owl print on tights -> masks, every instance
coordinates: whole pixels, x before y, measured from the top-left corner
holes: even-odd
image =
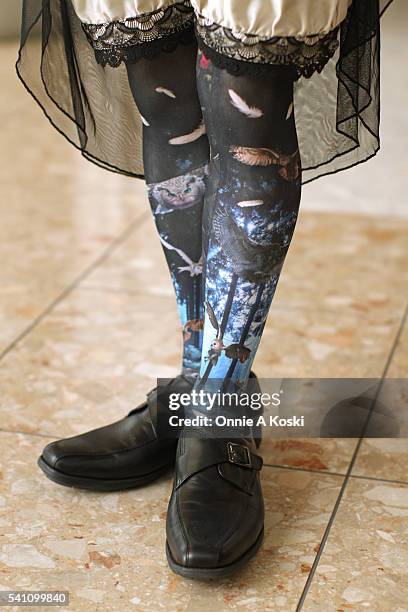
[[[182,210],[193,206],[202,204],[205,190],[205,179],[208,172],[208,165],[185,174],[171,178],[161,182],[148,185],[148,193],[150,204],[155,215],[170,213],[176,210]]]
[[[148,195],[161,242],[170,271],[176,296],[183,335],[183,373],[190,375],[198,372],[201,359],[201,353],[203,322],[202,271],[202,259],[201,234],[197,232],[197,228],[201,228],[203,203],[208,169],[208,163],[198,168],[178,176],[160,182],[148,184]]]

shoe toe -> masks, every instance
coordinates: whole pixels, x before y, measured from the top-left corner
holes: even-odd
[[[41,458],[50,468],[70,474],[79,474],[83,473],[84,463],[88,464],[90,452],[88,439],[89,435],[83,434],[81,435],[56,441],[49,444],[43,449]]]
[[[167,527],[167,539],[171,556],[178,565],[189,568],[211,569],[217,567],[221,564],[227,564],[235,558],[237,545],[233,534],[238,530],[238,524],[230,508],[226,507],[224,500],[217,500],[214,494],[210,502],[202,498],[198,501],[190,499],[186,501],[176,493],[169,507]],[[239,514],[239,507],[236,513]]]
[[[188,568],[192,568],[209,569],[216,568],[218,564],[218,552],[214,547],[210,548],[204,543],[198,543],[197,541],[189,548],[183,546],[182,548],[178,547],[176,548],[169,545],[169,550],[174,561],[180,566]]]
[[[47,445],[43,450],[41,456],[42,460],[50,467],[55,468],[57,463],[65,453],[64,452],[63,444],[60,443],[63,441],[56,441],[58,442],[53,442]]]
[[[222,477],[219,466],[210,466],[189,478],[173,490],[169,505],[167,517],[167,541],[170,566],[177,572],[186,570],[189,574],[195,570],[198,577],[202,572],[214,575],[221,572],[232,572],[239,562],[248,555],[258,538],[263,526],[263,505],[261,489],[258,478],[254,483],[252,494],[245,492]]]

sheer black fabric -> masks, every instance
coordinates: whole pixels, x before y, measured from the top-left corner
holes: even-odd
[[[108,65],[104,67],[97,63],[94,52],[69,0],[24,0],[20,51],[16,67],[21,80],[39,103],[50,120],[87,158],[105,168],[132,176],[144,178],[142,151],[142,121],[131,93],[124,63],[114,68]],[[294,102],[295,114],[303,172],[303,182],[352,166],[375,155],[379,147],[380,76],[380,16],[392,0],[354,0],[345,19],[339,26],[339,47],[320,73],[315,71],[310,78],[300,77],[295,84]],[[161,52],[171,52],[177,44],[188,44],[194,31],[190,28],[174,34],[171,43],[163,37],[162,42],[144,43],[142,52],[145,57],[154,56]]]

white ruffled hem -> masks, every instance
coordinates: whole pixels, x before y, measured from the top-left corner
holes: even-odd
[[[204,16],[210,22],[216,23],[239,33],[247,33],[265,37],[280,36],[307,36],[329,33],[344,20],[352,0],[284,0],[222,0],[191,0],[191,4],[197,14]],[[75,11],[82,22],[90,24],[97,24],[120,20],[147,13],[167,7],[174,3],[167,0],[71,0]]]

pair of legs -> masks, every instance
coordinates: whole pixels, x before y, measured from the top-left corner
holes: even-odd
[[[189,435],[185,427],[170,436],[158,426],[160,415],[168,423],[170,393],[190,393],[193,383],[205,390],[230,390],[232,385],[242,388],[246,384],[295,225],[300,197],[300,167],[293,111],[293,75],[291,68],[271,67],[265,75],[233,76],[225,70],[216,67],[191,43],[152,59],[143,59],[127,67],[132,92],[143,119],[145,172],[150,203],[174,284],[183,329],[184,349],[182,374],[160,391],[149,392],[147,400],[119,422],[47,445],[38,461],[41,468],[49,478],[61,484],[97,490],[111,491],[145,485],[174,465],[174,481],[166,520],[166,550],[170,567],[182,576],[200,578],[228,576],[244,565],[256,553],[263,539],[264,509],[259,475],[262,465],[254,433],[220,431],[220,435]]]
[[[226,387],[230,381],[243,386],[247,380],[296,222],[300,199],[300,165],[293,108],[293,70],[287,67],[272,67],[264,74],[235,76],[215,65],[193,43],[178,46],[174,51],[127,65],[129,81],[135,101],[143,119],[144,163],[149,200],[175,288],[184,341],[183,372],[198,375],[197,385],[204,387],[209,380]]]

